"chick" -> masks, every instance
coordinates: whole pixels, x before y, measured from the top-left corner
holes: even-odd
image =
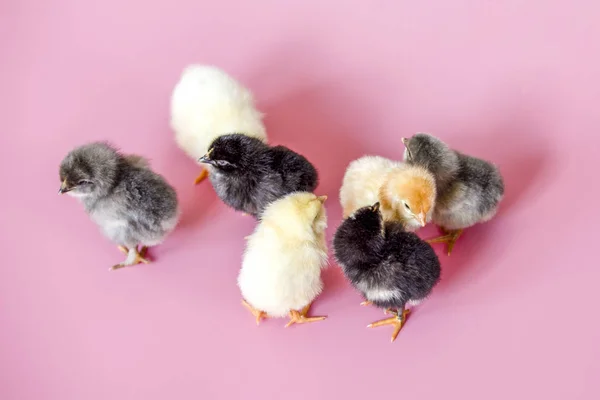
[[[323,320],[327,317],[308,317],[307,314],[314,299],[321,293],[323,286],[321,271],[327,264],[328,259],[325,232],[327,225],[326,211],[323,204],[327,196],[317,196],[308,192],[294,192],[272,203],[266,208],[260,223],[249,237],[238,281],[243,299],[243,304],[255,315],[257,325],[262,318],[290,316],[287,327],[295,323],[305,323]]]
[[[175,131],[176,144],[196,161],[208,151],[208,147],[214,139],[224,134],[237,133],[267,141],[266,131],[262,120],[263,116],[255,107],[252,93],[238,82],[223,71],[213,66],[197,65],[190,65],[183,72],[173,91],[171,99],[171,128]],[[209,175],[209,169],[203,167],[195,181],[197,185]]]
[[[179,219],[178,202],[175,190],[159,175],[153,172],[145,158],[135,155],[123,155],[109,144],[96,142],[73,149],[64,159],[60,165],[59,174],[61,183],[59,194],[66,193],[79,199],[92,220],[98,224],[102,231],[109,239],[117,244],[120,250],[127,254],[126,260],[110,268],[115,269],[136,264],[149,262],[145,255],[148,247],[160,244],[175,227]]]
[[[435,202],[436,190],[434,178],[426,169],[416,166],[412,166],[377,156],[365,156],[350,163],[346,171],[340,191],[340,200],[343,212],[343,217],[346,218],[358,209],[365,206],[380,202],[383,216],[386,221],[397,221],[402,222],[407,230],[414,231],[424,226],[430,221]]]
[[[218,137],[211,145],[206,155],[200,158],[200,162],[211,165],[213,169],[210,174],[210,179],[217,194],[223,202],[235,209],[258,218],[265,207],[272,202],[290,193],[298,191],[312,192],[318,186],[318,174],[314,166],[304,157],[283,146],[270,147],[259,139],[237,134],[231,134]]]
[[[429,244],[422,240],[414,233],[405,231],[401,223],[384,220],[380,210],[380,203],[361,208],[341,223],[333,238],[334,255],[345,275],[356,289],[360,291],[366,300],[363,304],[372,304],[384,309],[395,316],[371,324],[367,327],[376,327],[393,324],[394,328],[391,341],[393,342],[404,325],[409,310],[405,308],[407,304],[415,305],[427,297],[440,279],[440,264],[437,256]]]
[[[432,243],[446,242],[448,246],[448,256],[464,229],[479,223],[490,220],[496,213],[504,194],[504,182],[499,170],[496,166],[486,161],[460,153],[450,148],[438,138],[424,133],[418,133],[412,137],[402,139],[405,146],[404,159],[409,164],[426,168],[432,173],[435,178],[437,189],[436,205],[433,213],[432,222],[441,227],[445,234],[428,242]]]

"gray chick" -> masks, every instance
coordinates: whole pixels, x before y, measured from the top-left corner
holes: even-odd
[[[73,149],[62,161],[59,171],[61,186],[58,194],[66,193],[79,199],[92,220],[98,224],[102,231],[109,239],[117,244],[120,250],[127,254],[126,260],[112,267],[111,270],[150,261],[144,256],[148,247],[160,244],[175,227],[179,218],[178,200],[175,190],[159,175],[151,170],[147,159],[136,155],[124,155],[110,145],[102,142],[95,142]]]
[[[404,159],[407,163],[421,166],[429,170],[435,176],[437,191],[436,204],[432,218],[433,222],[442,228],[445,235],[429,240],[429,243],[439,243],[444,242],[448,244],[448,255],[450,255],[456,241],[465,229],[479,223],[490,220],[496,213],[504,194],[504,185],[502,177],[497,167],[489,162],[463,154],[450,148],[439,139],[431,135],[423,133],[419,133],[409,138],[402,139],[405,146]]]

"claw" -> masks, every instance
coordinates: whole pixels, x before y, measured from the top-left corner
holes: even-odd
[[[456,242],[463,232],[462,228],[458,230],[450,231],[444,231],[446,234],[426,241],[431,244],[436,243],[447,243],[448,245],[447,250],[447,254],[450,255],[453,249]]]
[[[372,323],[367,326],[369,328],[374,328],[387,325],[394,325],[394,328],[391,339],[391,343],[395,341],[400,331],[403,327],[405,323],[410,310],[403,308],[402,312],[386,310],[386,314],[388,311],[395,315],[389,318],[378,321]]]
[[[268,318],[268,315],[263,311],[256,309],[249,304],[249,303],[244,300],[242,300],[242,305],[248,309],[255,317],[256,319],[256,324],[259,325],[261,320],[264,319]]]
[[[144,264],[148,264],[151,262],[145,257],[148,249],[145,245],[142,247],[138,253],[137,248],[128,249],[127,247],[123,246],[118,246],[118,249],[128,255],[127,259],[123,262],[113,266],[108,270],[114,270],[142,263]],[[133,250],[135,252],[130,261],[130,252]]]
[[[200,173],[195,180],[194,183],[196,185],[200,183],[206,179],[208,177],[209,173],[208,169],[207,169],[203,167]]]
[[[290,320],[285,326],[286,328],[296,323],[299,324],[308,323],[325,320],[326,318],[325,316],[315,317],[307,317],[308,311],[310,310],[311,304],[309,304],[300,311],[295,310],[291,310],[289,314]]]

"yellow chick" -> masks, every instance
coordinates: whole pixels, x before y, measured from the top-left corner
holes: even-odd
[[[378,156],[365,156],[351,162],[347,168],[340,191],[340,200],[344,218],[348,217],[360,208],[379,202],[384,220],[401,222],[408,231],[414,231],[426,225],[431,219],[435,204],[436,194],[436,187],[433,175],[424,168],[391,160]]]
[[[308,317],[307,314],[314,299],[321,293],[323,286],[321,271],[327,264],[328,257],[325,235],[327,220],[324,204],[327,196],[317,196],[308,192],[295,192],[273,202],[265,210],[261,217],[261,221],[251,236],[247,237],[248,242],[238,279],[238,283],[243,299],[243,304],[255,316],[257,325],[262,318],[290,316],[287,327],[295,323],[304,323],[322,320],[326,317]]]
[[[190,65],[184,69],[181,76],[172,93],[170,106],[171,118],[170,125],[174,132],[177,145],[189,156],[197,161],[207,153],[211,144],[216,138],[228,134],[238,134],[256,138],[267,143],[266,130],[262,120],[263,114],[256,109],[252,93],[245,87],[223,71],[215,67],[206,65]],[[208,177],[210,166],[205,165],[194,183],[198,183]]]

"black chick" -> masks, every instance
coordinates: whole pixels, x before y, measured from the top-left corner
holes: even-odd
[[[258,219],[265,207],[274,201],[290,193],[298,191],[313,192],[318,184],[318,174],[314,166],[304,157],[283,146],[272,147],[258,139],[240,134],[228,134],[217,138],[212,142],[206,155],[198,160],[211,166],[209,177],[217,194],[222,201],[236,210],[249,214]]]
[[[378,203],[358,210],[341,224],[334,236],[333,243],[335,258],[352,285],[361,292],[366,300],[360,305],[373,304],[395,315],[393,317],[370,324],[369,327],[376,327],[386,325],[395,325],[392,337],[393,343],[404,324],[408,313],[407,304],[415,305],[427,297],[439,280],[441,271],[439,260],[431,246],[413,233],[405,231],[401,223],[390,221],[384,222]]]

